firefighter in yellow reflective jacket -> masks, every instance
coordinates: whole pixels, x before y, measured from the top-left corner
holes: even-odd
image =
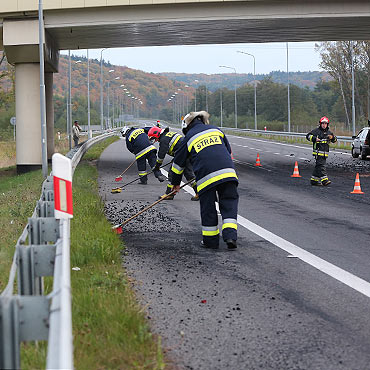
[[[148,133],[148,137],[152,140],[159,142],[159,149],[157,155],[157,160],[155,168],[158,171],[163,163],[164,159],[167,153],[170,157],[174,157],[177,150],[181,145],[183,139],[183,135],[175,132],[169,131],[169,128],[162,129],[158,127],[154,126],[149,129]],[[190,159],[188,159],[183,173],[184,177],[189,181],[195,177],[190,161]],[[173,171],[169,171],[168,176],[168,182],[165,194],[170,194],[174,186],[171,184]],[[199,197],[197,193],[196,184],[195,179],[191,184],[196,194],[190,199],[194,201],[198,201]],[[165,198],[167,200],[173,200],[175,195],[170,195]],[[163,196],[158,197],[162,198]]]
[[[328,156],[329,152],[329,143],[335,143],[337,140],[336,136],[329,130],[329,119],[324,116],[319,121],[319,127],[313,130],[306,135],[307,140],[313,142],[313,155],[316,160],[316,164],[313,172],[311,178],[311,185],[316,186],[328,186],[331,182],[328,178],[326,170],[326,160]]]
[[[237,238],[238,180],[231,157],[231,147],[224,133],[216,127],[208,125],[209,114],[204,111],[187,113],[182,122],[183,132],[185,136],[180,147],[176,152],[171,170],[173,171],[172,182],[175,191],[179,190],[182,175],[186,165],[187,158],[190,158],[195,175],[200,202],[200,207],[203,239],[201,245],[207,248],[218,248],[219,241],[218,217],[215,203],[218,195],[219,207],[223,221],[222,230],[222,236],[229,249],[235,249],[237,245]]]
[[[128,150],[135,155],[140,180],[140,184],[145,185],[147,184],[147,177],[148,173],[146,169],[146,162],[147,160],[156,178],[161,182],[165,181],[165,177],[161,173],[160,171],[155,169],[156,159],[156,149],[151,143],[148,138],[147,133],[147,129],[131,127],[124,126],[121,130],[121,135],[126,138],[126,145]]]

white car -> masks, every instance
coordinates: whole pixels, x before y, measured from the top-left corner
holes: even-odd
[[[351,150],[353,159],[354,158],[358,158],[361,154],[361,159],[365,160],[367,156],[370,155],[370,147],[369,143],[370,139],[370,127],[366,127],[361,129],[357,136],[352,136],[353,140],[352,145],[352,150]]]

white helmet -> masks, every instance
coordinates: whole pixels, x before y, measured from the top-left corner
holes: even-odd
[[[182,121],[182,129],[187,128],[192,122],[195,118],[199,118],[203,123],[208,125],[209,123],[209,113],[205,111],[201,111],[197,112],[191,112],[186,115]]]
[[[182,126],[182,130],[183,129],[187,128],[189,122],[187,122],[187,120],[190,116],[190,113],[186,114],[181,123]]]
[[[128,126],[124,126],[120,131],[121,135],[124,137],[125,137],[127,133],[130,128]]]

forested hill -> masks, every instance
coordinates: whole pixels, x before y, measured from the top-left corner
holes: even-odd
[[[207,87],[211,92],[224,87],[230,89],[234,89],[235,83],[235,73],[230,73],[214,74],[210,75],[204,74],[191,74],[181,73],[168,72],[159,74],[175,81],[180,81],[194,87],[203,85],[207,85]],[[309,89],[313,89],[320,80],[327,81],[332,79],[327,72],[313,71],[306,72],[289,72],[289,79],[290,83],[302,88],[308,87]],[[261,81],[267,78],[276,83],[287,84],[287,73],[283,71],[273,71],[268,74],[256,74],[256,81]],[[237,87],[240,87],[247,83],[252,83],[254,79],[253,73],[246,74],[238,73],[236,75]]]

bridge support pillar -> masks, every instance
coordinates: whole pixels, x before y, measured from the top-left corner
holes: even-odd
[[[17,172],[21,173],[40,168],[42,163],[41,148],[41,124],[40,101],[40,76],[39,63],[17,63],[15,66],[15,82],[16,114],[17,121],[16,132],[16,154]]]
[[[16,80],[15,85],[17,129],[16,144],[16,161],[18,174],[42,167],[41,130],[40,95],[39,37],[39,29],[38,20],[34,19],[23,20],[15,19],[3,19],[3,42],[9,64],[15,65]],[[54,120],[53,97],[53,72],[57,72],[59,59],[59,50],[51,36],[45,31],[44,55],[45,59],[45,86],[47,122],[47,145],[48,159],[54,152]]]
[[[53,72],[45,73],[45,84],[46,106],[46,113],[47,135],[47,150],[48,160],[51,164],[51,159],[55,149],[54,144],[54,114],[53,91]]]

